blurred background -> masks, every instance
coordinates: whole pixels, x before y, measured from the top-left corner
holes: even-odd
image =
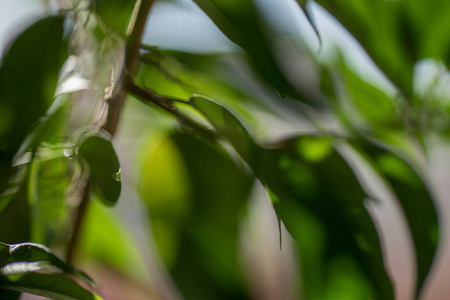
[[[255,182],[248,169],[225,144],[227,155],[222,155],[206,143],[178,132],[176,122],[167,114],[129,98],[125,104],[118,131],[113,141],[121,163],[122,195],[116,207],[109,208],[93,202],[89,209],[75,263],[98,281],[100,293],[106,299],[302,299],[298,247],[278,220],[264,189],[259,182]],[[142,52],[145,62],[140,67],[138,82],[162,95],[187,99],[195,92],[215,97],[238,115],[252,134],[260,141],[276,141],[294,134],[313,130],[310,121],[300,114],[296,105],[278,105],[279,95],[270,90],[256,78],[242,50],[226,38],[194,3],[188,0],[157,0],[153,7],[146,26],[143,42],[155,51]],[[292,0],[255,0],[257,10],[272,31],[274,47],[284,72],[295,85],[313,95],[319,84],[317,75],[321,65],[343,64],[348,72],[357,76],[390,97],[395,97],[396,90],[351,35],[319,5],[311,3],[310,10],[320,36],[320,40],[296,2]],[[396,299],[413,299],[414,284],[413,248],[401,211],[394,199],[384,195],[383,205],[373,205],[368,208],[380,231],[387,267],[395,285]],[[99,84],[91,80],[97,76],[111,73],[109,62],[120,56],[118,47],[113,46],[105,52],[109,60],[97,61],[94,54],[102,47],[81,34],[77,36],[88,50],[80,50],[72,66],[66,62],[66,68],[77,75],[63,82],[60,93],[71,92],[73,104],[68,127],[73,129],[87,123],[94,108],[98,106]],[[25,28],[57,7],[70,6],[70,1],[0,0],[0,55],[11,40]],[[430,144],[426,169],[439,203],[440,216],[447,216],[449,188],[446,175],[450,167],[448,145],[437,139]],[[435,264],[426,286],[423,300],[449,298],[450,263],[447,218],[442,217],[442,241]],[[435,82],[430,79],[440,75],[439,93],[449,97],[447,70],[436,61],[430,59],[417,62],[414,71],[415,93],[426,93]],[[318,116],[324,127],[331,128],[338,126],[329,115]],[[41,177],[52,179],[51,168],[39,170]],[[40,297],[25,295],[22,299],[32,299]],[[58,162],[53,162],[52,168],[59,169]]]

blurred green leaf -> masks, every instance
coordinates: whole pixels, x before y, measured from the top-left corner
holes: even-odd
[[[131,234],[115,212],[95,201],[89,205],[81,232],[78,254],[80,259],[84,261],[88,261],[93,260],[107,265],[117,270],[122,274],[139,282],[146,282],[146,266],[139,249],[140,245],[134,241]]]
[[[71,159],[64,157],[53,159],[40,161],[36,160],[31,164],[29,191],[29,199],[31,214],[31,236],[30,241],[43,244],[50,245],[66,240],[67,231],[61,229],[67,227],[68,210],[67,212],[66,194],[72,180],[73,173],[71,170]],[[65,151],[62,149],[57,149],[61,152]]]
[[[393,151],[386,147],[362,141],[352,143],[361,152],[363,156],[378,173],[381,177],[385,179],[394,191],[405,214],[413,240],[416,257],[417,271],[416,295],[418,296],[432,266],[436,252],[439,236],[439,223],[431,192],[424,179],[407,160]]]
[[[111,142],[103,137],[97,135],[93,135],[85,138],[81,143],[78,149],[78,155],[86,162],[90,169],[92,182],[94,187],[103,203],[107,205],[115,205],[119,198],[121,189],[120,174],[120,164],[117,155]]]
[[[88,284],[92,285],[93,281],[84,273],[68,265],[51,253],[49,249],[42,245],[31,243],[13,244],[11,245],[0,243],[0,287],[6,289],[35,294],[37,295],[51,297],[55,299],[100,299],[99,297],[82,287],[72,279],[62,274],[70,274]]]
[[[222,136],[229,140],[229,141],[244,160],[248,163],[257,157],[259,149],[245,128],[233,114],[222,106],[212,100],[206,98],[199,95],[198,96],[194,96],[189,100],[189,104],[203,114],[218,132]]]
[[[264,20],[259,14],[254,4],[251,0],[246,0],[237,2],[233,1],[207,0],[193,0],[208,16],[222,32],[233,42],[240,46],[247,52],[249,60],[254,70],[283,97],[286,96],[314,105],[316,101],[309,94],[304,94],[298,90],[289,82],[278,63],[274,53],[272,36],[270,30]]]
[[[358,41],[364,48],[378,66],[385,74],[399,89],[409,101],[413,101],[413,95],[412,80],[414,64],[417,58],[417,48],[415,32],[412,30],[410,22],[405,12],[405,5],[403,1],[366,0],[346,0],[342,1],[320,0],[315,1],[322,6],[342,24]]]
[[[448,66],[450,63],[449,48],[450,50],[450,39],[446,33],[450,28],[450,23],[447,18],[443,17],[445,13],[450,7],[449,3],[447,1],[439,0],[433,0],[431,1],[416,1],[403,3],[411,28],[412,33],[415,37],[415,46],[417,49],[417,58],[420,59],[432,57],[443,60]]]
[[[94,9],[101,21],[105,23],[108,29],[112,32],[117,33],[123,37],[126,36],[128,24],[131,19],[132,14],[134,6],[136,1],[128,0],[94,0]]]
[[[367,197],[349,166],[334,148],[334,139],[327,137],[301,137],[283,141],[266,149],[257,146],[238,119],[223,107],[207,99],[193,97],[189,102],[206,117],[217,131],[228,140],[253,170],[256,176],[268,190],[273,199],[274,206],[278,215],[296,240],[305,251],[300,250],[302,265],[305,294],[307,299],[332,299],[334,293],[343,293],[336,281],[345,278],[345,286],[351,283],[352,289],[345,289],[346,299],[358,299],[370,296],[382,299],[393,299],[393,288],[384,268],[382,254],[378,236],[373,223],[364,206],[364,201]],[[349,266],[337,272],[332,268],[343,261]],[[311,228],[316,230],[318,235],[311,235],[305,228]],[[308,216],[304,224],[302,216]]]
[[[252,183],[252,178],[244,170],[242,165],[238,166],[224,150],[218,145],[213,146],[185,133],[176,133],[158,140],[157,146],[146,143],[145,160],[141,172],[146,180],[142,182],[141,195],[147,202],[157,245],[163,258],[171,255],[168,266],[178,286],[186,299],[247,299],[237,255],[238,245],[238,223],[240,211],[245,206]],[[160,194],[153,189],[162,190]],[[156,176],[148,176],[151,172]]]
[[[276,149],[266,150],[260,160],[257,176],[277,199],[274,203],[275,210],[295,239],[299,241],[306,299],[333,299],[333,295],[345,295],[344,299],[359,299],[370,296],[376,299],[394,299],[392,286],[384,268],[380,244],[374,224],[364,206],[364,202],[367,197],[346,162],[334,148],[334,139],[319,137],[301,137],[286,141]],[[312,156],[309,149],[315,149],[319,146],[324,149]],[[317,236],[307,232],[310,226],[318,232]],[[344,262],[346,266],[336,272],[334,268]],[[301,216],[308,214],[304,224]]]
[[[32,25],[21,34],[11,45],[2,59],[0,70],[0,115],[7,116],[0,127],[0,191],[2,191],[11,173],[11,163],[15,154],[18,150],[33,124],[45,113],[52,102],[60,68],[67,54],[67,41],[63,39],[63,16],[53,16],[41,20]]]
[[[24,178],[20,180],[20,184],[14,192],[6,198],[0,198],[3,201],[8,202],[0,213],[0,240],[7,243],[17,243],[29,241],[31,236],[31,218],[30,205],[28,201],[28,170],[24,169]]]

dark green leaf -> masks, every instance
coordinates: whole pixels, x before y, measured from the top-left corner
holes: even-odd
[[[300,249],[306,299],[315,299],[332,298],[335,293],[346,295],[346,299],[357,299],[371,296],[377,299],[393,299],[393,291],[391,283],[384,268],[380,244],[374,225],[365,208],[363,200],[367,197],[349,166],[334,148],[334,142],[332,138],[314,137],[295,138],[273,145],[268,150],[257,146],[240,122],[228,111],[218,104],[203,98],[193,98],[189,102],[206,116],[215,129],[228,140],[250,166],[271,195],[278,215],[296,240],[300,242]],[[308,232],[310,228],[314,228],[315,235]],[[351,285],[349,289],[341,287]]]
[[[102,298],[83,288],[70,278],[63,275],[33,273],[20,275],[20,278],[13,280],[8,280],[0,277],[0,286],[6,289],[33,294],[58,300],[100,300]]]
[[[267,150],[261,157],[257,176],[271,192],[277,213],[295,239],[299,241],[301,260],[306,263],[302,266],[306,299],[331,299],[334,294],[346,295],[345,299],[361,299],[370,296],[376,299],[394,299],[392,286],[384,268],[380,243],[373,223],[364,206],[365,194],[348,165],[335,149],[333,139],[317,137],[301,137],[286,141],[276,149]],[[310,227],[314,231],[317,235],[309,232]],[[341,285],[336,283],[342,280]]]
[[[271,40],[272,36],[267,24],[266,25],[251,0],[247,0],[236,2],[213,0],[194,0],[195,2],[227,37],[246,51],[253,68],[256,72],[282,96],[286,95],[309,104],[315,104],[316,100],[311,97],[311,95],[303,94],[292,85],[285,76],[283,72],[278,64],[272,48],[273,45]]]
[[[224,137],[229,140],[238,153],[247,161],[251,161],[257,154],[258,148],[246,129],[245,128],[232,113],[217,103],[209,99],[199,96],[194,96],[189,100],[189,104],[195,108],[204,115],[217,131]]]
[[[119,198],[121,190],[120,173],[120,164],[114,148],[111,142],[103,137],[99,136],[87,136],[81,143],[78,149],[78,154],[87,164],[91,173],[91,179],[94,186],[104,204],[109,205],[115,205]]]
[[[31,236],[31,218],[30,205],[28,201],[28,168],[22,171],[25,173],[23,180],[21,179],[16,191],[13,191],[12,194],[5,198],[5,197],[0,198],[3,201],[8,202],[6,204],[0,213],[0,240],[9,243],[17,243],[29,241]]]
[[[67,43],[63,39],[63,15],[42,19],[31,26],[20,35],[10,46],[2,60],[0,70],[0,114],[3,121],[0,127],[0,191],[2,191],[11,173],[11,163],[15,154],[35,122],[45,113],[52,102],[60,68],[67,54]]]
[[[69,274],[83,281],[88,284],[92,285],[93,281],[84,273],[68,265],[51,253],[49,249],[39,244],[30,243],[14,244],[11,245],[0,243],[0,288],[29,293],[59,299],[99,299],[99,297],[82,287],[64,274]]]

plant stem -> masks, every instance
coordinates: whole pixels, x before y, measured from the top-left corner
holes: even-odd
[[[118,126],[120,114],[125,100],[126,93],[125,89],[126,81],[129,76],[134,76],[139,60],[139,49],[141,45],[141,41],[147,19],[152,6],[155,0],[137,0],[133,14],[128,28],[132,28],[127,40],[125,51],[124,66],[117,86],[117,90],[113,92],[113,96],[108,101],[108,113],[106,121],[101,128],[107,131],[113,136],[116,132]],[[67,251],[67,262],[72,264],[78,245],[82,227],[85,217],[90,199],[91,191],[91,180],[87,179],[82,195],[81,201],[78,207],[77,214],[70,242]]]
[[[121,76],[118,89],[119,89],[108,102],[108,116],[103,128],[113,136],[116,132],[122,107],[125,100],[126,92],[123,86],[128,76],[134,77],[135,72],[139,61],[139,50],[141,45],[141,41],[148,15],[154,2],[153,0],[138,0],[136,3],[136,8],[139,4],[139,7],[136,14],[132,14],[135,16],[130,23],[134,21],[133,29],[132,29],[127,41],[126,47],[124,67]]]
[[[90,182],[89,178],[85,179],[84,180],[81,176],[80,180],[86,181],[84,187],[82,198],[78,207],[77,214],[74,227],[73,232],[67,252],[66,260],[69,264],[73,262],[76,249],[79,242],[80,234],[82,225],[86,214],[90,196]]]
[[[144,89],[138,86],[130,78],[127,82],[126,88],[127,92],[128,92],[139,100],[147,104],[151,103],[163,109],[168,112],[172,115],[183,125],[192,130],[197,134],[201,135],[205,140],[210,141],[217,141],[218,138],[214,130],[210,130],[205,126],[197,122],[188,116],[179,111],[177,107],[174,103],[180,103],[189,104],[189,100],[185,100],[168,97],[159,95],[152,92]]]

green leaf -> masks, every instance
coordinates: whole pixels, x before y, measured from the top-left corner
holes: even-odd
[[[402,124],[396,110],[395,104],[396,100],[375,86],[359,77],[341,61],[339,64],[339,71],[337,71],[340,76],[333,82],[337,87],[335,92],[338,96],[344,94],[336,91],[343,90],[345,95],[332,100],[337,101],[338,111],[343,113],[344,121],[350,125],[355,130],[369,130],[372,132],[380,132],[384,130],[388,130],[394,127],[401,128]]]
[[[432,195],[426,182],[413,166],[413,165],[404,158],[388,148],[383,146],[362,141],[352,143],[355,147],[385,181],[389,184],[396,195],[401,206],[405,214],[413,240],[416,255],[417,271],[416,296],[420,292],[432,266],[436,252],[439,236],[439,223]]]
[[[286,141],[275,149],[268,150],[261,156],[257,176],[275,198],[274,205],[278,215],[294,238],[299,241],[301,261],[305,262],[302,266],[306,299],[333,299],[333,295],[345,295],[344,299],[362,299],[370,296],[375,299],[393,299],[393,289],[384,267],[380,243],[374,224],[364,206],[364,201],[367,197],[349,166],[335,149],[333,139],[325,137],[299,137]]]
[[[117,33],[124,37],[126,36],[128,24],[132,16],[133,9],[135,5],[136,1],[128,0],[94,0],[94,9],[97,14],[111,32]]]
[[[114,148],[111,142],[106,138],[96,135],[92,135],[84,139],[81,143],[78,149],[78,154],[87,164],[91,173],[91,179],[94,187],[103,203],[107,205],[115,205],[119,198],[121,190],[120,173],[120,164]]]
[[[311,95],[305,94],[295,88],[288,80],[279,65],[275,56],[271,39],[270,30],[251,0],[238,1],[202,0],[193,0],[208,16],[222,32],[233,42],[244,49],[248,53],[248,58],[253,68],[260,76],[263,80],[269,84],[282,96],[288,96],[299,100],[309,104],[316,104],[316,99],[311,98]]]
[[[345,295],[344,299],[358,299],[370,297],[378,299],[394,299],[392,285],[384,268],[380,244],[375,227],[364,205],[364,200],[367,196],[360,186],[352,170],[346,162],[334,148],[334,139],[327,137],[298,137],[263,148],[257,145],[236,117],[223,107],[207,99],[193,97],[189,102],[204,115],[218,132],[228,140],[252,169],[256,176],[265,186],[272,198],[276,212],[292,235],[299,243],[306,299],[332,299],[337,294]],[[310,229],[316,233],[311,235]]]
[[[191,98],[188,103],[193,107],[203,114],[218,132],[222,136],[229,140],[229,141],[240,155],[247,161],[250,161],[254,159],[259,149],[245,128],[233,114],[222,106],[210,99],[198,95]]]
[[[2,197],[1,200],[7,202],[0,213],[0,240],[9,243],[17,243],[29,241],[31,236],[31,218],[30,205],[28,201],[28,170],[25,168],[22,182],[22,177],[18,188],[17,186],[17,191],[11,192],[13,193],[6,198]]]
[[[245,207],[253,179],[241,166],[237,165],[220,145],[211,145],[186,133],[175,133],[146,143],[143,152],[140,193],[148,207],[155,241],[167,267],[171,272],[185,299],[243,299],[248,297],[241,275],[237,251],[239,238],[238,226],[240,217],[240,211]],[[216,242],[220,236],[220,247]]]
[[[3,288],[26,293],[33,294],[58,300],[99,300],[103,298],[83,288],[73,280],[63,275],[43,274],[35,273],[33,274],[23,274],[19,279],[12,281],[0,278],[0,284]]]
[[[11,45],[2,59],[0,70],[0,114],[2,121],[0,128],[0,192],[4,189],[7,181],[12,172],[11,165],[14,156],[33,125],[47,110],[52,102],[61,65],[67,55],[67,41],[63,39],[63,16],[53,16],[41,20],[33,24],[20,35],[16,39]]]
[[[322,6],[342,24],[358,41],[364,48],[378,66],[385,74],[398,88],[409,101],[413,101],[413,94],[412,81],[414,63],[417,59],[417,52],[416,34],[411,27],[410,20],[406,17],[404,1],[364,0],[345,0],[341,1],[323,0],[318,0],[317,2]]]
[[[84,288],[64,274],[69,274],[92,286],[93,281],[84,273],[67,264],[51,253],[49,249],[43,245],[31,243],[13,244],[11,245],[0,243],[0,288],[35,294],[42,296],[51,297],[55,299],[100,299],[100,298]]]
[[[31,166],[29,190],[29,200],[31,212],[31,236],[30,241],[43,244],[51,245],[66,241],[66,234],[60,230],[67,224],[67,191],[73,178],[72,165],[72,160],[67,157],[39,161],[34,159]],[[63,153],[63,148],[58,150]]]
[[[81,231],[79,246],[76,257],[84,261],[94,261],[104,264],[120,272],[121,274],[138,282],[145,282],[152,279],[148,279],[147,267],[142,256],[142,251],[139,244],[134,240],[132,235],[124,224],[114,210],[109,209],[96,200],[89,205]]]

